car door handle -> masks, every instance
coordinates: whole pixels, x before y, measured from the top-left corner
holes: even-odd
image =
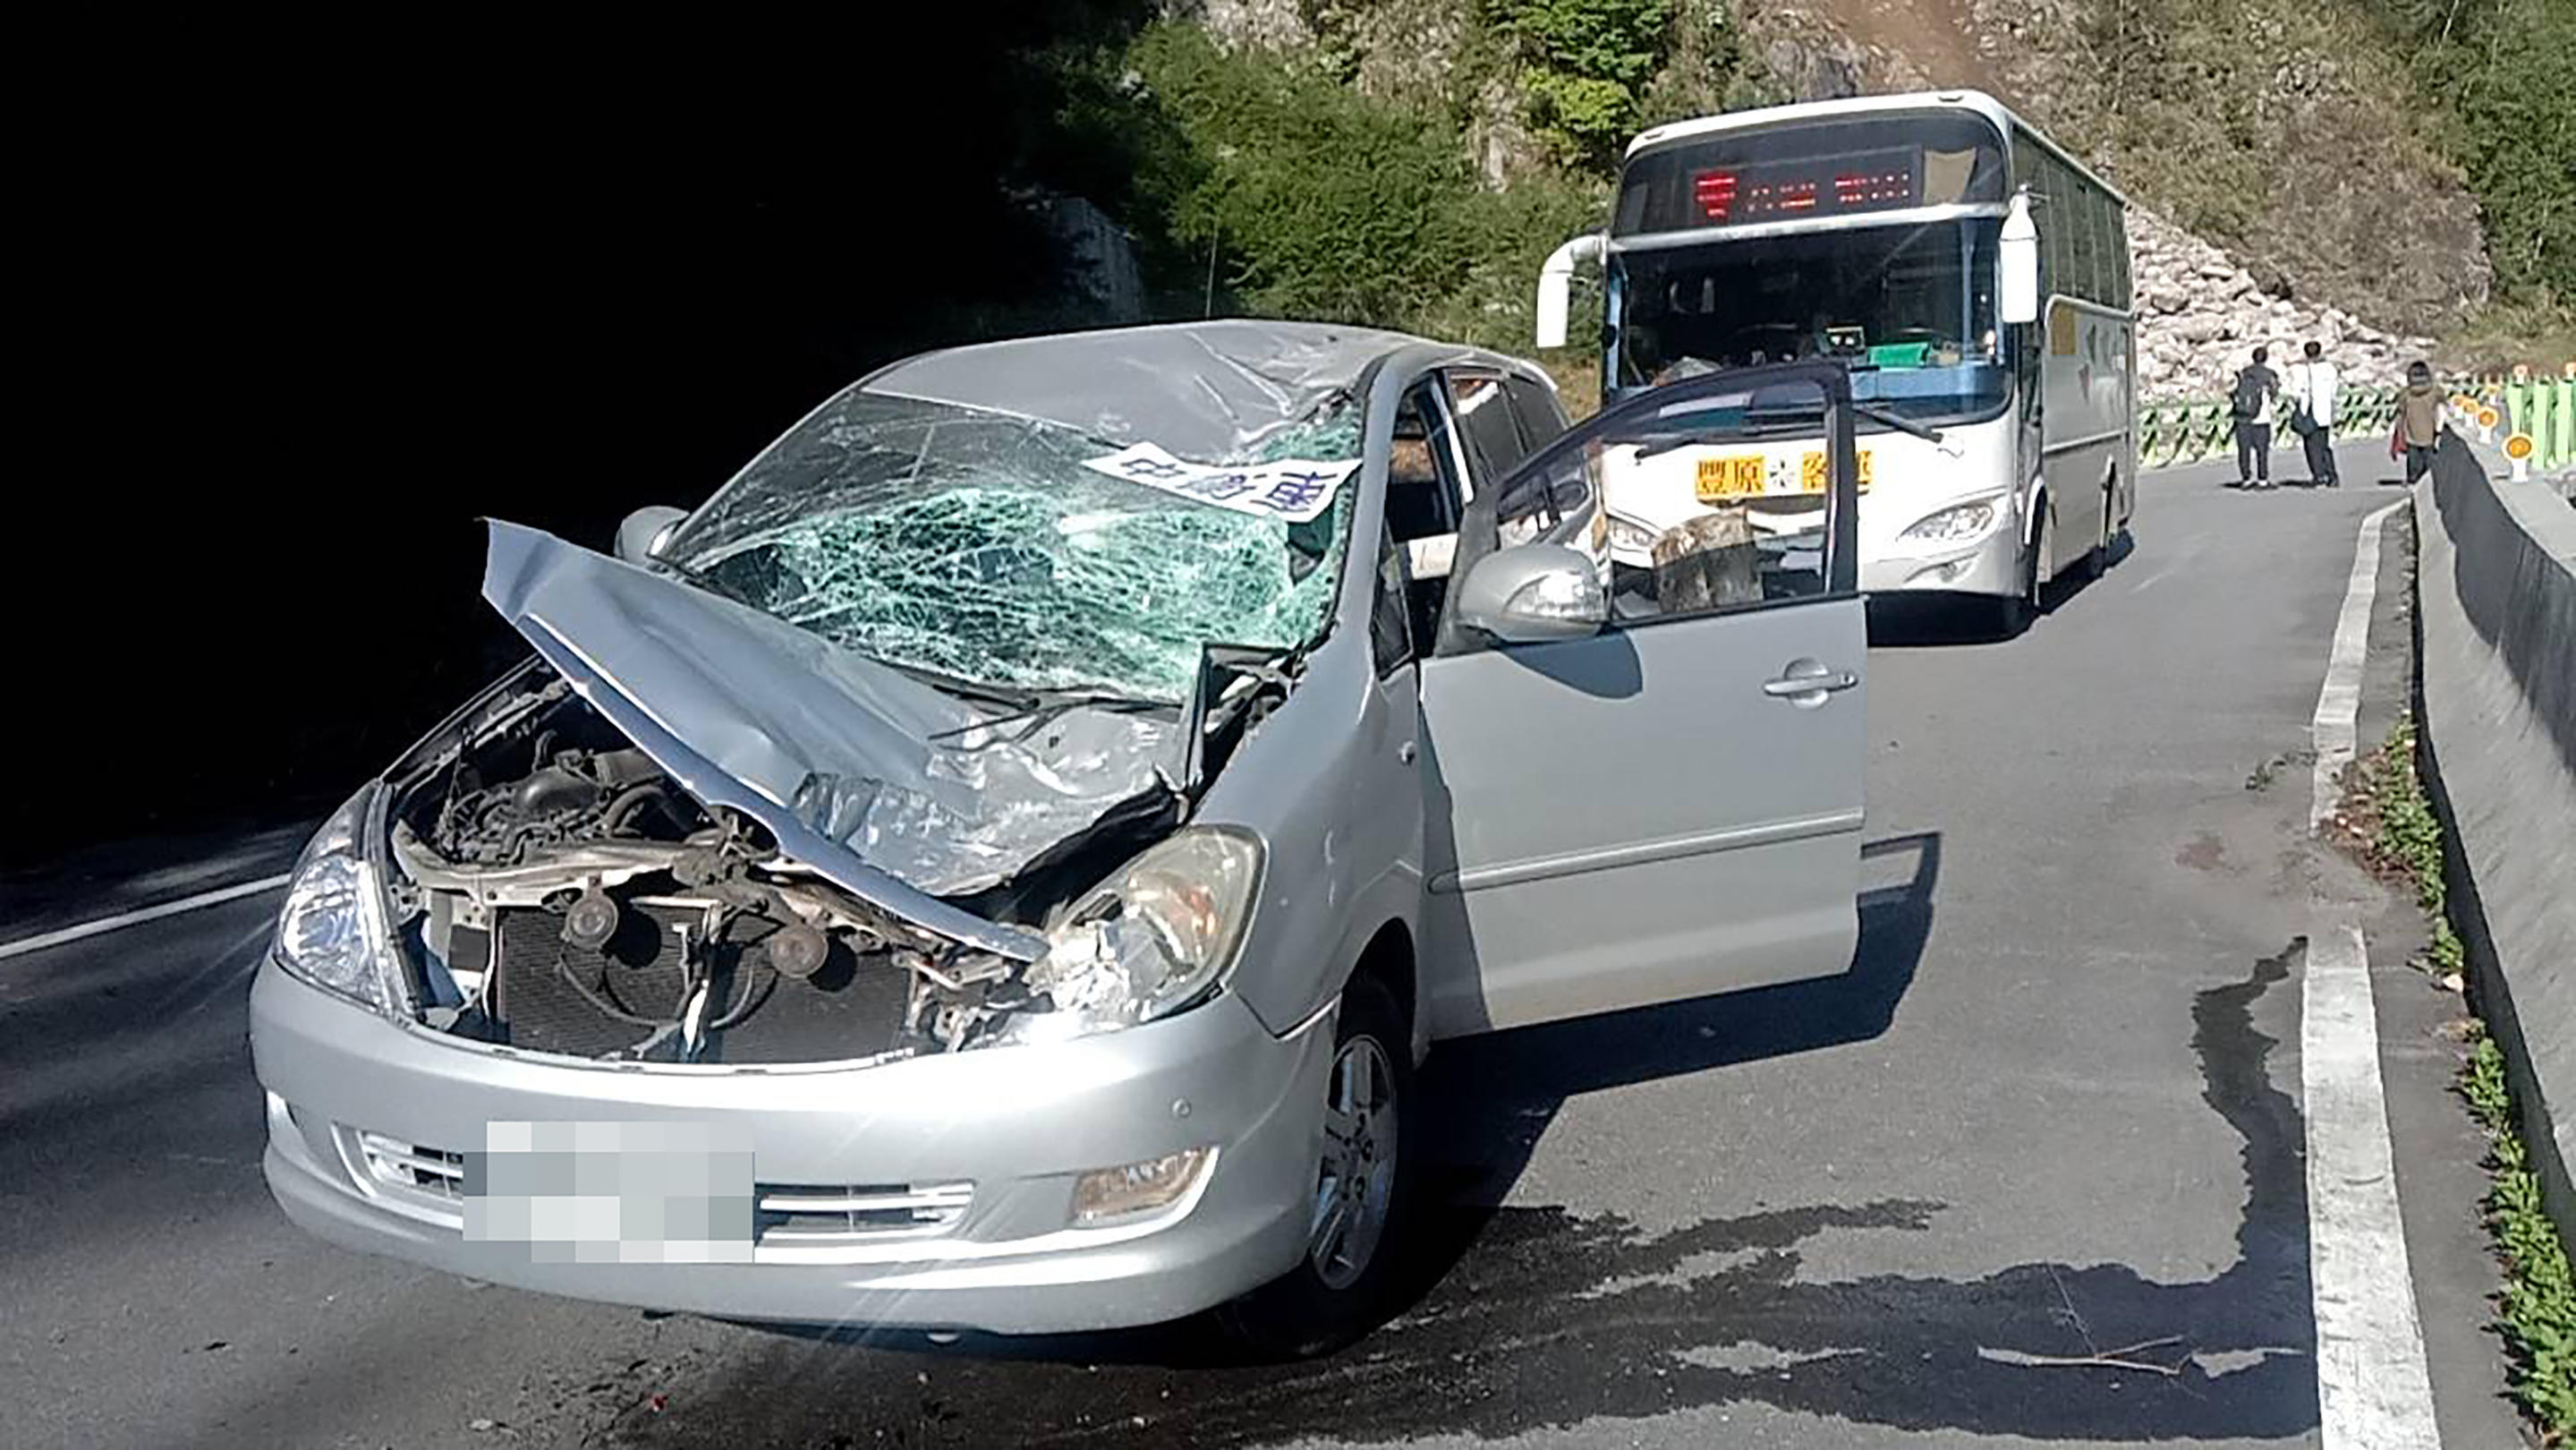
[[[1849,671],[1830,671],[1806,661],[1793,665],[1780,677],[1764,683],[1762,689],[1765,694],[1777,698],[1799,699],[1852,688],[1860,683],[1859,674]]]

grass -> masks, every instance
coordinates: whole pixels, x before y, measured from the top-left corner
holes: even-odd
[[[2576,357],[2576,309],[2499,299],[2444,336],[2442,354],[2473,374],[2504,373],[2515,363],[2528,363],[2543,374],[2554,375],[2558,364]]]
[[[2543,1209],[2540,1185],[2518,1129],[2502,1051],[2482,1024],[2472,1017],[2471,1053],[2458,1078],[2457,1087],[2487,1138],[2491,1188],[2484,1202],[2486,1223],[2503,1275],[2495,1323],[2510,1358],[2510,1393],[2535,1426],[2545,1447],[2576,1446],[2576,1281],[2565,1246]],[[2378,750],[2358,764],[2354,809],[2346,819],[2374,867],[2410,880],[2433,933],[2421,964],[2446,977],[2461,971],[2462,947],[2448,917],[2442,829],[2417,775],[2413,721],[2405,717]]]
[[[2545,1446],[2576,1444],[2576,1282],[2565,1247],[2543,1209],[2540,1183],[2529,1162],[2528,1150],[2516,1128],[2502,1051],[2482,1027],[2475,1034],[2472,1055],[2460,1078],[2460,1089],[2488,1137],[2492,1187],[2486,1201],[2488,1226],[2504,1271],[2497,1321],[2513,1361],[2512,1393],[2539,1429]]]
[[[2416,963],[2438,977],[2451,977],[2464,971],[2464,950],[2448,915],[2447,888],[2443,872],[2443,832],[2417,774],[2415,728],[2411,716],[2400,718],[2384,744],[2358,764],[2359,810],[2347,817],[2371,864],[2411,885],[2428,923],[2431,939]]]

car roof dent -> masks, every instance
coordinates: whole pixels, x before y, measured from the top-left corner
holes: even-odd
[[[1248,461],[1273,436],[1311,420],[1336,398],[1353,393],[1370,363],[1421,341],[1408,335],[1360,327],[1241,319],[1049,335],[946,349],[897,362],[863,380],[862,390],[1033,418],[1123,444],[1154,443],[1182,459],[1212,464]]]

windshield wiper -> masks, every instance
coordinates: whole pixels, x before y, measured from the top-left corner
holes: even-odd
[[[1783,421],[1764,426],[1751,424],[1683,431],[1669,434],[1648,435],[1649,441],[1640,444],[1635,457],[1641,460],[1683,447],[1757,441],[1764,438],[1802,431],[1803,424]]]
[[[1174,702],[1102,691],[1029,691],[1022,701],[1006,712],[928,735],[929,742],[945,742],[982,730],[1025,721],[1031,721],[1032,730],[1076,708],[1091,708],[1123,712],[1176,709]],[[1023,731],[1015,738],[1024,738],[1028,731]]]
[[[1730,428],[1713,428],[1650,436],[1651,441],[1641,443],[1635,456],[1640,460],[1688,446],[1757,441],[1762,438],[1800,430],[1804,423],[1780,422],[1766,427],[1750,425]],[[1944,439],[1941,431],[1868,404],[1855,403],[1851,406],[1856,415],[1936,445]]]
[[[1944,436],[1940,430],[1908,420],[1897,414],[1863,403],[1856,403],[1852,406],[1856,414],[1930,443],[1939,444]]]
[[[757,602],[747,597],[738,589],[722,580],[710,570],[696,568],[667,558],[652,560],[653,564],[677,577],[687,584],[735,603],[759,609]]]

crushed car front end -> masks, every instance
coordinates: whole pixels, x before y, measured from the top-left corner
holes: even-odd
[[[1168,807],[1120,811],[977,899],[986,917],[872,871],[666,734],[589,657],[568,650],[506,678],[324,824],[291,877],[275,946],[252,989],[252,1044],[268,1120],[267,1179],[292,1219],[331,1241],[523,1288],[750,1320],[1052,1333],[1158,1321],[1224,1302],[1295,1264],[1305,1244],[1331,1014],[1275,1031],[1226,986],[1268,949],[1252,927],[1263,847],[1246,828],[1178,825]]]
[[[494,522],[483,595],[535,651],[326,821],[297,866],[252,1001],[252,1049],[268,1121],[267,1178],[291,1218],[330,1241],[532,1290],[745,1320],[1039,1333],[1161,1322],[1226,1302],[1298,1266],[1313,1236],[1335,1008],[1267,1021],[1238,987],[1296,965],[1260,919],[1270,846],[1260,819],[1193,820],[1200,798],[1293,690],[1336,610],[1359,427],[1345,383],[1368,340],[1257,333],[1240,354],[1248,403],[1193,389],[1155,431],[1222,465],[1175,482],[1162,454],[1092,418],[1115,410],[1088,395],[1025,411],[970,393],[1016,357],[887,374],[904,392],[854,385],[782,438],[644,559],[610,559],[526,528]],[[1147,335],[1119,346],[1203,349],[1229,334]],[[1265,513],[1240,496],[1251,476],[1289,501]]]

